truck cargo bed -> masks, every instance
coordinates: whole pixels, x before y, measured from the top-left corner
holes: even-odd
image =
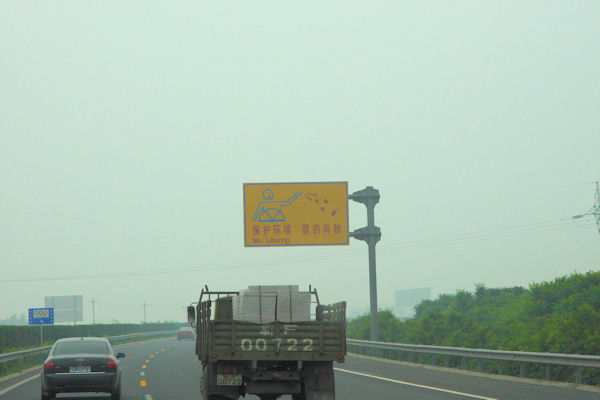
[[[345,352],[345,326],[337,322],[317,321],[307,321],[287,323],[277,322],[265,324],[237,321],[211,321],[209,329],[211,338],[209,344],[207,361],[218,360],[313,360],[321,361],[343,359]]]

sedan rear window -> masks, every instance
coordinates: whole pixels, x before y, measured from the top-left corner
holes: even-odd
[[[71,342],[67,342],[57,343],[53,353],[56,355],[79,354],[108,354],[108,348],[105,342],[89,341],[73,341]]]

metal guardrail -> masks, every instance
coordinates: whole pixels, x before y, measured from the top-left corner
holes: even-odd
[[[582,368],[600,368],[600,356],[588,355],[553,353],[542,353],[511,351],[493,350],[423,345],[419,345],[379,342],[347,339],[347,348],[349,352],[377,355],[376,350],[388,350],[388,359],[392,352],[396,352],[396,358],[400,358],[402,352],[409,353],[413,359],[415,354],[423,355],[424,354],[431,355],[436,363],[436,356],[446,357],[446,366],[449,367],[450,357],[461,357],[461,367],[466,369],[466,359],[477,359],[480,372],[482,368],[482,360],[493,360],[498,361],[498,374],[502,374],[502,362],[515,362],[520,364],[520,377],[526,377],[526,364],[534,364],[545,365],[545,380],[551,380],[551,366],[558,366],[575,367],[576,384],[581,384],[582,378]]]
[[[8,353],[0,354],[0,363],[1,363],[17,359],[24,356],[45,352],[50,350],[53,346],[44,346],[41,347],[24,350]],[[176,331],[161,331],[159,332],[139,333],[120,335],[108,337],[106,339],[113,340],[130,339],[157,336],[174,333]]]

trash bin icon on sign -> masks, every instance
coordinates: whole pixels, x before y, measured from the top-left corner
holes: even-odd
[[[274,196],[273,191],[268,188],[263,190],[262,194],[265,201],[259,203],[253,215],[253,221],[264,222],[280,222],[287,221],[283,209],[283,208],[292,204],[298,198],[302,195],[302,191],[298,191],[292,195],[288,200],[273,200]]]

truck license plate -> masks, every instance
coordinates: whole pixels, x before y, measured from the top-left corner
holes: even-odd
[[[240,374],[217,374],[217,385],[222,386],[238,386],[242,385],[242,375]]]

